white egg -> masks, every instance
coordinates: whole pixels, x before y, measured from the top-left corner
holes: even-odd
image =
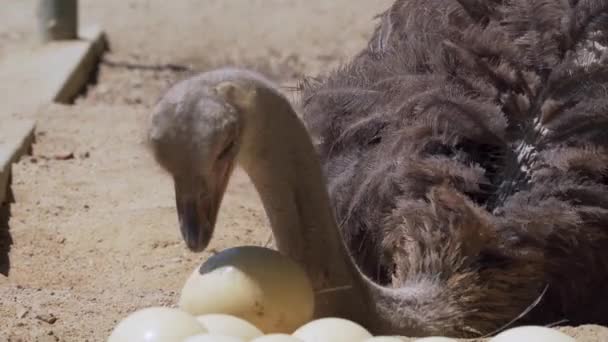
[[[205,334],[201,334],[192,336],[182,341],[185,342],[246,342],[247,340],[242,339],[238,337],[233,336],[229,336],[220,334],[207,333]]]
[[[414,342],[457,342],[457,340],[450,338],[438,336],[433,336],[431,337],[427,337],[419,339],[414,340]]]
[[[405,339],[395,336],[377,336],[365,340],[362,342],[401,342],[405,341]]]
[[[492,342],[575,342],[575,339],[557,330],[550,328],[539,326],[522,326],[506,330],[489,340]]]
[[[312,319],[314,308],[314,291],[305,270],[292,260],[271,249],[253,246],[244,246],[227,249],[211,257],[193,272],[183,287],[179,301],[180,308],[194,315],[217,313],[227,314],[239,317],[251,323],[265,333],[291,333],[298,327]]]
[[[329,317],[327,318],[323,318],[312,321],[298,328],[292,335],[306,342],[361,342],[372,337],[372,336],[365,328],[354,322],[345,319]]]
[[[269,334],[254,339],[249,342],[303,342],[302,340],[291,335],[283,334]]]
[[[210,333],[238,337],[246,341],[250,340],[263,335],[263,334],[257,327],[245,320],[237,317],[225,314],[208,314],[206,315],[198,316],[197,319]]]
[[[186,338],[190,336],[207,332],[203,326],[196,318],[181,310],[177,309],[162,307],[150,307],[134,312],[121,321],[114,329],[108,339],[108,342],[181,342]]]

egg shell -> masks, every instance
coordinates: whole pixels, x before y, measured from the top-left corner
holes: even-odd
[[[187,338],[182,342],[245,342],[248,341],[234,336],[220,335],[222,334],[205,333],[207,334],[203,334],[195,335]]]
[[[209,333],[223,335],[238,337],[246,341],[250,340],[263,335],[263,334],[257,327],[245,320],[234,316],[223,314],[208,314],[206,315],[198,316],[197,319],[207,329]]]
[[[302,340],[291,335],[285,334],[269,334],[254,339],[249,342],[303,342]]]
[[[241,246],[225,250],[211,257],[198,268],[193,271],[183,287],[179,301],[179,307],[193,315],[218,314],[229,314],[243,319],[251,323],[265,333],[290,333],[303,324],[311,320],[314,312],[314,294],[311,282],[303,268],[287,257],[274,250],[256,246]]]
[[[298,328],[292,335],[306,342],[362,342],[369,338],[373,337],[365,328],[354,322],[340,318],[329,317],[327,318],[323,318],[312,321]]]
[[[364,342],[401,342],[405,341],[405,339],[395,336],[377,336],[370,338],[363,341]]]
[[[506,330],[492,338],[489,342],[575,342],[575,339],[557,330],[550,328],[539,326],[522,326]]]
[[[183,342],[184,339],[190,336],[207,332],[203,325],[194,317],[187,313],[178,309],[162,307],[151,307],[136,311],[128,316],[116,325],[108,339],[108,342]]]

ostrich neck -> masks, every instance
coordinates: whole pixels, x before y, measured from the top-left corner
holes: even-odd
[[[363,282],[362,276],[348,253],[334,218],[319,161],[306,129],[287,100],[269,89],[259,90],[255,109],[250,109],[245,116],[246,124],[239,161],[253,182],[260,196],[269,219],[278,250],[304,265],[310,277],[316,292],[317,316],[347,316],[360,315],[365,312],[367,303],[362,286]]]
[[[260,196],[271,224],[271,228],[279,251],[297,261],[307,270],[316,292],[315,301],[315,318],[331,316],[347,318],[360,323],[375,334],[402,333],[419,334],[421,326],[425,325],[424,316],[414,311],[421,308],[416,303],[421,289],[393,289],[380,286],[369,279],[360,271],[347,249],[334,217],[318,157],[306,129],[287,100],[275,90],[263,86],[258,89],[256,103],[245,108],[245,127],[239,161],[253,182]]]

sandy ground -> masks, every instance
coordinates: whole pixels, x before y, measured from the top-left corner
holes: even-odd
[[[169,178],[153,163],[143,145],[143,121],[151,105],[169,85],[192,72],[232,63],[259,69],[287,86],[300,76],[328,71],[363,47],[373,28],[373,17],[392,1],[340,0],[185,0],[175,1],[153,0],[81,0],[82,24],[100,24],[108,34],[112,49],[106,56],[93,85],[71,106],[50,105],[40,112],[35,144],[31,156],[23,158],[14,168],[12,192],[15,200],[0,219],[0,270],[0,312],[0,341],[104,341],[117,321],[136,309],[153,305],[173,305],[184,281],[193,268],[213,252],[231,246],[245,244],[265,245],[269,236],[268,224],[257,194],[240,169],[232,179],[220,214],[216,236],[207,252],[193,255],[185,249],[178,232],[172,185]],[[0,58],[35,42],[34,1],[0,0],[3,9],[0,14]],[[583,341],[608,341],[608,333],[603,328],[588,326],[564,330]],[[171,63],[186,67],[190,71],[180,72],[165,68],[147,69]],[[13,242],[9,250],[7,233]]]

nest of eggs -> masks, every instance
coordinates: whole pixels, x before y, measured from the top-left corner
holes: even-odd
[[[129,315],[117,325],[109,337],[108,342],[325,342],[398,342],[407,341],[403,336],[374,336],[361,325],[343,318],[329,317],[314,319],[314,293],[312,285],[304,270],[294,261],[274,250],[262,247],[244,246],[227,249],[211,257],[193,271],[183,287],[177,308],[159,307],[144,308]],[[507,330],[491,338],[489,342],[574,342],[574,339],[554,329],[536,326],[527,326]],[[445,337],[426,337],[415,341],[436,342],[453,342],[457,340]]]

